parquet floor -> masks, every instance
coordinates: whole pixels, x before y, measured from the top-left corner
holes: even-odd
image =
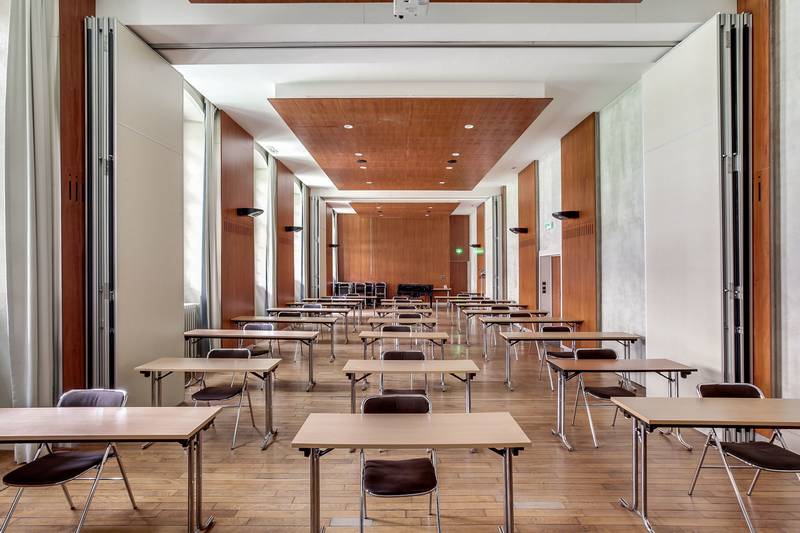
[[[514,368],[515,390],[508,393],[503,384],[502,353],[498,344],[490,362],[483,362],[480,346],[465,347],[456,335],[447,349],[448,357],[471,357],[482,371],[473,385],[473,411],[510,411],[534,443],[514,460],[514,482],[517,532],[642,532],[640,519],[617,505],[617,498],[630,495],[630,423],[621,417],[615,428],[610,427],[612,409],[594,409],[601,447],[593,449],[585,415],[580,412],[575,426],[568,429],[576,451],[568,453],[549,432],[554,419],[555,398],[545,380],[536,380],[536,353],[521,352]],[[235,412],[227,409],[206,436],[204,452],[204,505],[217,518],[214,531],[269,532],[308,531],[308,461],[290,446],[291,439],[309,412],[348,412],[349,386],[340,370],[348,357],[361,357],[361,345],[353,338],[349,345],[337,345],[337,361],[329,365],[326,346],[319,346],[316,359],[317,386],[310,394],[304,391],[307,362],[294,362],[289,343],[283,343],[284,361],[277,373],[275,413],[279,439],[265,451],[259,451],[259,438],[243,412],[238,449],[229,450]],[[186,461],[180,446],[161,444],[145,450],[131,444],[120,447],[140,509],[132,511],[121,483],[100,483],[84,532],[185,531]],[[744,532],[745,525],[723,470],[705,470],[693,498],[685,494],[699,453],[686,451],[673,440],[655,435],[650,438],[650,518],[657,532]],[[439,466],[443,528],[447,532],[495,532],[502,519],[502,478],[500,457],[488,451],[441,451]],[[357,531],[358,508],[358,455],[339,449],[322,458],[322,518],[329,531]],[[747,498],[756,527],[762,532],[800,532],[800,483],[793,476],[764,473],[754,496]],[[8,531],[72,531],[80,513],[69,510],[58,487],[26,491]],[[413,499],[369,499],[370,516],[375,520],[369,531],[418,532],[435,523],[427,514],[427,496]],[[452,378],[446,394],[432,386],[432,402],[435,411],[463,411],[464,387]],[[81,506],[89,484],[77,482],[70,487],[77,505]],[[8,509],[14,490],[0,490],[0,514]],[[257,391],[254,396],[257,424],[263,420],[263,399]],[[0,472],[12,468],[10,452],[0,452]],[[703,440],[699,433],[689,431],[686,438],[698,448]],[[440,313],[440,329],[454,333],[445,314]],[[750,471],[739,471],[740,486],[746,486]],[[402,458],[401,452],[387,452],[385,458]],[[567,396],[574,398],[572,384]]]

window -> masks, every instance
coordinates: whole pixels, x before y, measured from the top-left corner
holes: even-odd
[[[269,230],[268,226],[269,218],[269,200],[271,195],[269,190],[270,172],[268,157],[261,149],[257,148],[254,151],[254,189],[255,207],[265,210],[265,214],[254,218],[255,292],[255,306],[256,314],[262,314],[269,305],[268,288],[268,248]]]
[[[202,268],[204,168],[205,162],[205,142],[204,113],[202,105],[202,97],[189,87],[184,93],[184,122],[183,126],[184,144],[183,162],[184,170],[183,204],[184,228],[184,303],[199,304],[201,300]]]
[[[308,230],[304,227],[304,197],[303,184],[298,180],[294,180],[294,210],[293,225],[303,227],[302,231],[294,233],[294,274],[295,296],[298,300],[303,298],[304,294],[304,287],[303,283],[304,275],[304,257],[303,248],[304,234]]]

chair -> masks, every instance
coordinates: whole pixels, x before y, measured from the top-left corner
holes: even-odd
[[[66,484],[72,480],[91,480],[92,484],[75,531],[79,532],[83,526],[91,503],[100,480],[122,480],[133,508],[138,509],[131,487],[117,448],[113,442],[109,442],[102,450],[71,449],[65,450],[53,450],[49,443],[40,443],[32,461],[13,470],[3,477],[3,483],[10,487],[19,487],[0,529],[2,533],[8,528],[14,511],[25,488],[60,486],[71,510],[76,510]],[[64,393],[59,399],[57,407],[123,407],[127,400],[127,392],[123,390],[109,389],[75,389]],[[121,474],[121,478],[101,478],[105,465],[111,457],[115,457]],[[97,473],[92,477],[80,477],[95,468]],[[43,449],[47,450],[48,454],[41,456]]]
[[[217,401],[222,402],[234,398],[238,396],[237,413],[231,449],[235,448],[236,437],[238,432],[243,396],[246,394],[248,398],[248,406],[253,427],[257,429],[254,417],[251,397],[247,387],[247,374],[245,374],[240,385],[235,383],[235,374],[232,378],[230,385],[214,386],[207,386],[203,377],[200,381],[202,384],[202,388],[193,394],[194,406],[199,402],[203,401],[210,405],[210,402]],[[217,358],[222,358],[229,359],[237,358],[250,359],[251,353],[248,349],[240,348],[228,348],[226,349],[214,349],[210,351],[207,356],[208,359]],[[231,406],[223,405],[223,407],[233,407]]]
[[[412,330],[411,326],[405,325],[383,325],[381,328],[381,332],[406,332],[410,333]],[[395,339],[395,348],[399,348],[399,339]],[[381,341],[381,352],[383,352],[383,338]],[[412,344],[411,339],[409,342],[409,346],[413,345]]]
[[[296,311],[282,311],[277,314],[278,317],[299,318],[303,318],[303,313]],[[303,351],[302,347],[302,343],[297,342],[295,349],[295,360],[297,360],[297,348],[299,345],[299,354],[301,358]],[[293,324],[288,324],[287,329],[293,330],[297,329],[297,323]],[[282,357],[282,354],[280,346],[280,341],[276,340],[278,351],[279,357]],[[303,307],[306,305],[312,305],[310,304],[305,304]]]
[[[263,343],[254,342],[253,344],[247,346],[246,349],[250,350],[252,357],[257,357],[272,353],[272,341],[270,340],[265,348]],[[247,323],[242,327],[243,331],[274,331],[276,326],[272,323]]]
[[[546,365],[546,357],[563,358],[574,358],[575,344],[573,341],[570,349],[564,350],[560,342],[556,343],[552,342],[541,342],[542,347],[541,351],[537,343],[537,351],[539,351],[540,362],[539,375],[539,379],[541,379],[542,368]],[[540,331],[544,333],[547,332],[569,332],[572,330],[567,326],[543,326]],[[551,369],[547,366],[548,375],[550,384],[551,391],[554,391]],[[549,349],[552,345],[555,349]]]
[[[595,448],[599,447],[596,437],[595,431],[589,405],[588,396],[605,402],[599,406],[615,407],[614,419],[611,425],[614,426],[619,408],[614,404],[610,403],[610,398],[615,397],[636,397],[635,393],[621,386],[586,386],[582,377],[580,375],[573,414],[572,424],[574,425],[576,416],[579,396],[582,393],[589,423],[592,437]],[[581,360],[616,360],[617,356],[616,351],[609,349],[602,349],[591,348],[587,349],[577,349],[575,352],[575,358]]]
[[[438,479],[436,468],[436,450],[430,450],[430,457],[400,460],[366,460],[363,448],[360,452],[361,475],[360,520],[360,533],[364,532],[364,522],[367,517],[366,495],[387,498],[408,497],[429,495],[429,514],[432,514],[432,499],[434,492],[436,497],[436,516],[437,532],[441,533],[441,524]],[[431,406],[427,397],[420,395],[384,395],[368,397],[363,400],[361,408],[362,414],[426,414],[431,412]]]
[[[704,466],[704,461],[709,447],[713,446],[718,450],[722,464],[725,469],[750,532],[755,531],[732,472],[733,468],[752,468],[756,470],[746,494],[751,496],[762,471],[785,473],[794,473],[800,480],[800,455],[789,450],[780,429],[775,427],[769,442],[753,441],[739,442],[726,440],[730,430],[725,428],[722,441],[717,435],[716,429],[712,428],[709,432],[693,479],[688,494],[692,495],[702,468],[721,468],[717,466]],[[712,383],[697,385],[697,393],[702,398],[740,398],[763,399],[764,395],[760,389],[754,385],[745,383]],[[735,458],[743,465],[729,465],[727,457]],[[774,443],[776,439],[780,442],[780,446]]]
[[[509,318],[528,318],[532,317],[532,313],[528,312],[517,311],[513,312],[509,312]],[[515,355],[515,359],[518,360],[518,345],[522,343],[516,343],[513,348]],[[527,328],[521,325],[516,325],[516,329],[520,331],[526,331]],[[509,330],[512,331],[515,329],[515,324],[511,323]]]
[[[417,350],[409,350],[405,351],[399,350],[389,350],[381,354],[381,359],[386,361],[393,360],[418,361],[425,361],[425,356],[424,352]],[[410,377],[410,389],[384,389],[384,375],[381,373],[379,387],[381,395],[413,394],[427,396],[428,386],[427,374],[425,374],[425,387],[422,389],[414,389],[414,380],[413,373]]]
[[[363,282],[356,282],[354,285],[354,292],[355,292],[357,296],[366,296],[366,284]]]
[[[375,295],[378,300],[387,298],[387,284],[384,282],[375,282]]]

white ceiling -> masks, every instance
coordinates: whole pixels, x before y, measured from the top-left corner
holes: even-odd
[[[474,191],[449,191],[439,201],[467,200],[470,206],[512,179],[518,171],[553,148],[562,136],[587,115],[602,108],[633,83],[674,44],[718,11],[734,11],[736,0],[646,0],[641,4],[582,5],[544,4],[438,4],[433,0],[428,16],[399,22],[391,17],[391,4],[339,4],[193,5],[184,0],[97,0],[97,16],[116,16],[164,55],[194,87],[239,122],[262,146],[276,149],[277,155],[303,182],[322,189],[323,196],[343,201],[353,198],[410,200],[417,194],[409,190],[399,199],[396,191],[338,191],[267,101],[272,97],[503,96],[549,96],[555,100],[496,164]]]

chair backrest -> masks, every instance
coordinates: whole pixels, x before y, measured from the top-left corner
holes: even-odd
[[[708,383],[697,385],[697,393],[702,398],[764,398],[763,392],[756,385],[745,383]]]
[[[612,349],[588,348],[580,348],[575,351],[575,359],[582,359],[607,360],[613,360],[617,359],[617,353]]]
[[[216,348],[218,349],[213,349],[208,352],[207,358],[214,358],[227,359],[240,358],[249,359],[251,355],[251,351],[246,348]]]
[[[399,313],[397,318],[404,319],[402,318],[411,319],[419,319],[423,316],[419,313]]]
[[[303,303],[303,308],[312,309],[319,309],[324,307],[321,303],[305,303],[304,305]]]
[[[411,327],[407,325],[385,325],[381,327],[381,331],[386,332],[411,332]]]
[[[246,323],[242,329],[246,331],[248,330],[259,331],[271,331],[275,330],[275,325],[271,323]]]
[[[363,414],[426,414],[431,412],[431,405],[429,400],[425,396],[419,395],[384,395],[367,397],[362,401],[361,410]]]
[[[424,352],[417,350],[388,350],[382,353],[381,358],[384,360],[397,360],[412,361],[425,360],[425,356]]]
[[[62,394],[57,404],[57,407],[124,407],[127,401],[127,391],[118,389],[73,389]]]
[[[302,317],[302,313],[295,311],[281,311],[283,312],[278,312],[277,316],[282,317],[300,318]]]

